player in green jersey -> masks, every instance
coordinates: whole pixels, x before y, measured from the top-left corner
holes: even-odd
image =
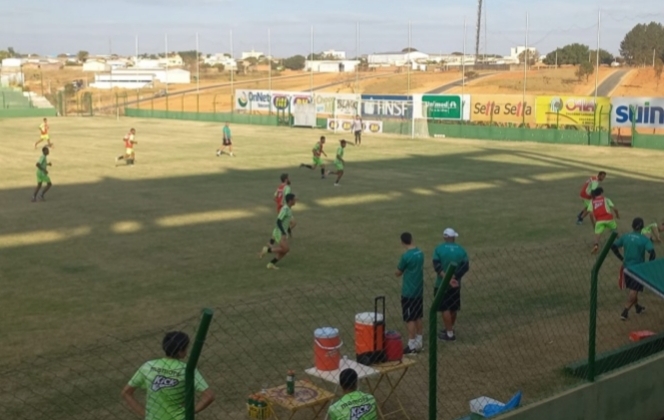
[[[271,253],[275,254],[275,258],[270,261],[267,266],[268,269],[278,269],[276,264],[288,254],[290,250],[288,242],[288,233],[289,227],[293,228],[294,226],[290,224],[293,218],[292,209],[296,202],[295,195],[291,193],[285,196],[285,204],[280,211],[276,222],[276,226],[273,231],[271,240],[268,246],[264,246],[259,256],[262,259],[266,254]]]
[[[343,176],[345,164],[344,155],[345,148],[348,143],[345,139],[340,140],[340,145],[337,149],[335,161],[334,163],[337,171],[328,171],[327,174],[330,175],[336,175],[337,177],[334,184],[335,186],[339,186],[340,181]]]
[[[664,231],[664,223],[654,222],[648,225],[647,225],[642,229],[641,234],[642,234],[650,238],[652,242],[661,243],[660,233]]]
[[[321,158],[321,154],[327,157],[327,156],[323,149],[325,144],[326,140],[325,136],[321,136],[319,141],[315,144],[312,150],[313,158],[313,165],[310,165],[302,163],[299,167],[305,167],[309,169],[313,170],[320,166],[321,169],[321,178],[324,179],[325,177],[325,167]]]
[[[43,201],[45,200],[44,195],[52,186],[51,180],[48,174],[47,167],[53,165],[46,159],[50,152],[48,147],[42,147],[42,155],[36,164],[37,170],[36,174],[37,178],[37,186],[35,190],[33,195],[32,202],[36,202],[38,198],[38,195],[43,183],[46,183],[46,186],[39,197],[39,199]]]
[[[645,262],[645,254],[648,253],[650,262],[656,258],[653,245],[649,238],[640,233],[644,227],[644,222],[642,218],[638,217],[633,220],[632,224],[633,232],[624,235],[615,241],[611,248],[616,257],[622,261],[625,269]],[[623,321],[628,319],[629,310],[634,306],[637,314],[643,313],[646,308],[638,304],[638,293],[644,291],[644,286],[626,273],[625,274],[625,285],[630,292],[624,309],[620,316]],[[624,249],[624,258],[620,253],[619,248]]]
[[[133,412],[145,420],[185,420],[185,376],[187,351],[190,341],[188,335],[182,332],[168,332],[161,343],[166,357],[146,362],[134,375],[122,391],[122,397]],[[208,407],[214,400],[214,395],[200,373],[196,369],[194,379],[194,386],[196,391],[200,393],[200,400],[195,406],[195,412],[198,413]],[[134,395],[137,389],[145,390],[146,396],[146,402],[145,407],[138,402]]]
[[[337,402],[330,406],[328,410],[328,416],[329,420],[378,420],[378,415],[377,404],[375,398],[371,395],[358,390],[358,375],[356,371],[352,369],[344,369],[339,376],[339,380],[343,395]]]

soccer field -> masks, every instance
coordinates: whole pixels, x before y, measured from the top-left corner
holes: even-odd
[[[64,353],[73,345],[84,347],[108,336],[128,337],[194,317],[203,306],[217,307],[254,296],[293,294],[293,304],[298,303],[297,289],[319,285],[326,290],[345,287],[351,278],[380,280],[392,276],[400,254],[399,233],[410,230],[429,261],[434,246],[442,240],[442,229],[453,226],[460,234],[459,241],[471,254],[470,285],[508,296],[515,286],[541,291],[540,301],[559,302],[560,296],[548,297],[536,274],[507,285],[489,284],[473,267],[473,255],[504,255],[508,270],[512,256],[535,270],[541,258],[548,267],[565,267],[570,255],[580,262],[579,279],[587,281],[593,232],[588,222],[580,227],[573,222],[580,209],[579,190],[585,179],[599,170],[606,170],[605,192],[621,211],[620,232],[627,232],[633,216],[661,220],[662,152],[626,149],[434,139],[412,139],[388,135],[365,136],[362,147],[346,147],[346,173],[339,188],[333,187],[333,179],[321,180],[318,172],[299,168],[299,163],[311,163],[311,150],[319,135],[326,134],[329,167],[341,135],[316,130],[232,125],[236,157],[214,157],[220,142],[220,124],[136,119],[61,118],[51,120],[52,153],[50,175],[54,185],[44,202],[30,203],[39,151],[33,150],[39,120],[0,120],[0,152],[3,176],[0,180],[0,305],[5,315],[0,320],[3,344],[0,351],[5,369],[38,356]],[[290,254],[280,263],[281,271],[268,271],[257,255],[271,233],[276,218],[272,197],[282,172],[289,172],[298,202],[293,210],[297,223]],[[136,165],[115,167],[114,158],[123,152],[122,137],[131,126],[137,129]],[[623,296],[615,286],[613,272],[607,278],[606,324],[616,325]],[[622,343],[630,330],[639,327],[663,328],[652,313],[651,318],[611,331],[613,342]],[[512,304],[526,317],[537,312],[537,305]],[[645,301],[656,314],[658,299],[646,295]],[[458,322],[462,329],[465,314],[462,310]]]

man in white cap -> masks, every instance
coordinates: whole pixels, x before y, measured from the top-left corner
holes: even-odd
[[[456,263],[457,267],[447,290],[443,292],[444,294],[437,309],[442,315],[445,329],[439,333],[438,339],[451,342],[456,341],[454,326],[457,318],[457,314],[461,307],[460,283],[462,278],[469,270],[469,263],[468,256],[464,248],[456,243],[456,239],[459,235],[453,228],[446,228],[443,233],[444,242],[436,247],[433,253],[433,263],[434,269],[437,274],[434,292],[434,297],[442,285],[444,275],[452,263]]]

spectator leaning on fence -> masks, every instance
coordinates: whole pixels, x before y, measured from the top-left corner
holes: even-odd
[[[339,374],[340,386],[344,395],[328,409],[328,420],[353,420],[357,419],[366,420],[378,420],[378,412],[375,398],[371,395],[358,390],[358,375],[354,369],[345,369]]]
[[[190,340],[187,334],[182,332],[169,332],[164,337],[162,345],[166,357],[150,361],[141,366],[122,391],[122,396],[132,411],[145,420],[185,420],[185,375],[186,365],[183,361],[186,357]],[[198,404],[194,407],[196,414],[208,407],[214,400],[214,395],[197,369],[195,375],[195,390],[201,393]],[[146,391],[146,404],[144,408],[133,395],[138,388]]]
[[[407,249],[402,255],[397,267],[396,276],[403,278],[402,283],[401,303],[403,320],[406,324],[409,338],[408,343],[403,352],[407,354],[415,353],[421,350],[423,346],[423,288],[424,276],[423,272],[424,258],[424,254],[419,248],[414,245],[412,234],[406,232],[401,235],[401,245]]]
[[[625,268],[629,268],[635,265],[640,264],[645,262],[645,254],[648,253],[650,262],[656,258],[653,245],[650,239],[642,234],[641,231],[644,227],[644,222],[642,218],[638,217],[633,220],[632,224],[633,232],[624,235],[614,242],[611,249],[616,256],[622,261]],[[629,310],[634,306],[637,314],[643,313],[646,308],[638,304],[638,293],[644,290],[643,285],[638,282],[626,273],[625,276],[625,285],[630,290],[627,302],[620,318],[625,321],[628,317]],[[620,253],[619,248],[624,248],[624,258]]]
[[[437,277],[434,292],[434,297],[442,285],[444,275],[452,263],[458,264],[448,289],[445,291],[437,310],[442,313],[445,330],[439,333],[438,338],[444,341],[455,341],[456,337],[454,328],[456,321],[458,312],[461,308],[461,279],[469,271],[469,261],[465,249],[456,243],[456,239],[459,235],[453,228],[446,228],[443,234],[444,242],[435,248],[433,256],[433,264]]]

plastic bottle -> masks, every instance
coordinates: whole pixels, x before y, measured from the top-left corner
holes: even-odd
[[[295,373],[293,370],[289,370],[287,376],[286,385],[287,395],[293,396],[295,393]]]

